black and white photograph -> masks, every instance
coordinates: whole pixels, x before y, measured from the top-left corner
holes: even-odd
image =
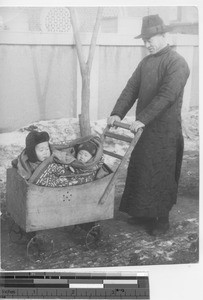
[[[50,269],[127,267],[140,266],[198,264],[199,260],[199,14],[197,6],[46,6],[0,6],[0,133],[1,269],[5,271],[18,271]]]

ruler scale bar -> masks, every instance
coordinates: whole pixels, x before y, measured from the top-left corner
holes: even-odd
[[[28,273],[22,272],[15,272],[17,273],[11,272],[1,272],[0,275],[2,277],[21,278],[45,278],[47,277],[56,279],[61,277],[72,278],[81,278],[81,279],[85,277],[90,278],[95,278],[100,277],[104,279],[107,278],[113,278],[117,279],[122,278],[142,278],[148,277],[148,274],[143,272],[138,273],[134,273],[134,275],[133,276],[131,271],[131,273],[127,272],[123,274],[124,273],[83,273],[85,274],[69,273],[65,272],[63,273],[53,272],[55,273],[36,272],[37,273],[31,272],[26,272]]]
[[[68,280],[69,284],[80,283],[90,283],[90,282],[92,283],[99,284],[103,283],[103,280],[99,279],[101,280],[97,279],[93,279],[89,280],[85,279],[72,279]]]
[[[83,283],[72,283],[74,284],[70,284],[69,287],[72,288],[78,288],[76,289],[84,288],[82,289],[87,288],[87,289],[90,288],[92,289],[93,288],[97,289],[104,288],[104,285],[103,284],[99,284]]]
[[[76,298],[81,297],[79,296],[90,298],[94,296],[98,298],[99,297],[101,296],[111,298],[118,298],[129,299],[129,297],[132,297],[132,299],[149,299],[149,290],[147,289],[141,289],[139,290],[131,288],[124,289],[120,288],[116,289],[111,288],[105,289],[90,289],[86,288],[76,289],[68,288],[70,289],[60,289],[48,288],[50,289],[40,288],[27,290],[27,289],[17,288],[19,289],[13,289],[8,292],[3,290],[1,294],[0,293],[1,298],[14,298],[16,299],[25,296],[32,298],[35,297],[41,297],[49,299],[51,296],[56,298],[57,297],[63,295],[67,298],[69,299]]]
[[[114,284],[110,284],[102,286],[104,287],[104,289],[110,288],[115,289],[120,289],[120,288],[122,289],[127,288],[125,289],[129,288],[133,289],[137,288],[137,286],[130,284],[116,284],[118,285]]]
[[[72,277],[66,276],[56,277],[54,278],[49,276],[41,277],[36,276],[24,277],[16,277],[12,276],[8,277],[3,275],[0,275],[0,279],[9,280],[13,280],[11,279],[18,280],[22,280],[24,279],[29,280],[33,279],[37,280],[37,279],[41,280],[50,279],[63,280],[61,279],[76,280],[82,279],[81,280],[91,280],[95,279],[102,280],[122,280],[120,279],[127,280],[146,280],[146,277],[139,277],[135,276],[127,277],[123,276],[119,277],[118,276],[114,277],[107,276],[103,277],[85,277],[78,277],[80,278],[73,276]]]
[[[150,299],[149,294],[149,283],[148,274],[145,272],[137,272],[119,273],[121,272],[104,273],[100,272],[96,273],[77,273],[37,272],[18,272],[14,273],[8,272],[2,272],[0,275],[0,298],[5,299],[28,299],[30,298],[35,299],[39,298],[50,299],[94,299]]]
[[[126,280],[119,278],[121,279],[114,280],[116,279],[104,279],[103,282],[105,284],[133,284],[137,285],[138,284],[138,280],[130,280],[132,279],[128,280]]]
[[[81,293],[81,291],[89,292],[92,294],[99,294],[104,293],[102,294],[117,293],[124,293],[122,294],[129,292],[134,293],[134,295],[141,293],[143,294],[149,290],[143,289],[141,289],[139,290],[131,288],[126,290],[122,288],[115,289],[111,288],[105,289],[99,291],[90,289],[72,289],[74,288],[66,289],[62,289],[58,290],[53,288],[47,289],[41,288],[31,289],[28,291],[27,289],[19,288],[15,288],[17,289],[13,289],[9,290],[9,292],[6,290],[2,289],[2,295],[11,295],[15,296],[22,295],[26,294],[28,292],[33,295],[41,295],[48,292],[53,295],[57,295],[61,293],[63,293],[70,296],[71,295],[76,295]]]
[[[34,279],[33,282],[35,284],[60,284],[58,285],[64,284],[68,284],[69,282],[68,280],[64,279]]]

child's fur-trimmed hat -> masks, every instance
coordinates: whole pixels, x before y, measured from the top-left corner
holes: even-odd
[[[96,146],[93,142],[89,141],[85,142],[84,143],[79,145],[77,151],[77,153],[82,150],[86,150],[87,151],[93,156],[95,155],[97,151],[97,147]]]
[[[33,130],[27,135],[26,140],[26,146],[25,151],[28,157],[28,160],[33,163],[38,161],[37,156],[35,150],[36,145],[37,145],[44,142],[48,142],[50,138],[48,133],[45,131],[39,132],[35,130]]]

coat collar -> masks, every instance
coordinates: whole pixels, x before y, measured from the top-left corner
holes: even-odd
[[[166,46],[156,53],[155,54],[151,54],[148,56],[152,56],[156,57],[166,53],[170,51],[171,49],[169,45]]]

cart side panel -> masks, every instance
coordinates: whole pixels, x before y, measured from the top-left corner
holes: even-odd
[[[114,208],[114,193],[115,189],[114,186],[107,200],[104,204],[100,205],[98,203],[108,183],[112,176],[111,174],[103,178],[86,184],[62,188],[54,188],[42,187],[34,185],[29,186],[27,201],[27,220],[26,231],[44,230],[45,229],[61,227],[83,223],[108,219],[113,218]]]
[[[8,168],[7,171],[6,192],[6,204],[8,213],[9,213],[14,221],[24,230],[26,229],[26,198],[28,186],[24,179],[18,174],[17,169],[13,168]]]

